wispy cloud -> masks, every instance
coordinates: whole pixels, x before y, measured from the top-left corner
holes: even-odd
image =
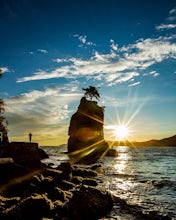
[[[140,84],[139,80],[138,82],[133,83],[127,86],[130,87],[135,86]]]
[[[34,55],[34,52],[32,51],[27,52],[32,55]]]
[[[28,51],[28,54],[33,55],[35,55],[39,53],[47,54],[49,52],[45,49],[38,49],[34,51]]]
[[[9,127],[14,136],[17,131],[24,134],[24,132],[32,130],[41,134],[45,135],[46,129],[47,128],[47,132],[52,129],[53,136],[54,134],[54,130],[58,131],[58,127],[69,126],[66,124],[69,119],[70,115],[72,112],[70,105],[74,102],[79,100],[82,94],[75,92],[75,87],[73,84],[73,88],[61,87],[59,88],[54,86],[46,89],[44,91],[34,90],[28,93],[21,94],[20,96],[13,97],[5,100],[6,106],[6,115],[8,119],[9,123]],[[65,136],[65,130],[64,133]]]
[[[48,51],[44,49],[38,49],[39,52],[46,54],[48,53]]]
[[[115,51],[119,50],[118,49],[118,45],[116,44],[115,43],[113,39],[110,40],[111,44],[111,49]]]
[[[149,76],[150,75],[154,77],[158,77],[160,74],[159,73],[155,71],[153,71],[143,74],[143,76]]]
[[[156,26],[157,31],[158,30],[161,30],[172,29],[176,28],[176,24],[162,24],[158,26]]]
[[[167,18],[166,19],[166,23],[161,24],[156,26],[156,28],[155,26],[156,30],[162,30],[160,31],[172,29],[176,28],[176,24],[173,22],[176,21],[176,7],[172,9],[169,11],[169,14]]]
[[[129,82],[140,75],[141,71],[145,70],[155,64],[161,62],[166,59],[171,58],[176,59],[176,44],[171,41],[176,38],[176,36],[171,37],[161,37],[153,39],[151,38],[138,40],[135,44],[124,46],[121,48],[115,47],[115,43],[112,39],[111,42],[112,44],[110,49],[110,53],[105,54],[101,54],[97,51],[88,59],[81,59],[73,57],[69,58],[58,58],[54,61],[59,63],[59,66],[51,71],[39,71],[35,72],[32,76],[28,76],[21,78],[17,79],[17,82],[23,82],[35,80],[49,79],[54,78],[59,78],[63,77],[69,79],[78,79],[82,77],[99,81],[103,82],[109,86],[124,82]],[[112,50],[112,45],[114,45],[114,46],[116,50]],[[155,77],[159,74],[155,73]]]
[[[90,46],[96,46],[96,44],[92,42],[87,40],[87,36],[85,35],[74,34],[73,37],[78,39],[81,43],[80,45],[79,43],[79,47]]]
[[[169,21],[175,21],[176,19],[176,7],[174,8],[169,11],[169,15],[167,19]]]

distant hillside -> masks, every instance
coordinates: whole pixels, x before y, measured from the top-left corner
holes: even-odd
[[[125,141],[121,142],[123,141],[117,141],[113,143],[113,146],[121,146],[119,145],[124,146],[124,145],[127,146],[176,146],[176,135],[174,135],[174,136],[166,138],[159,140],[151,140],[142,142],[138,142],[134,141],[136,142]]]

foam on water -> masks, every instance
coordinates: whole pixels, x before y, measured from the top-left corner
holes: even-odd
[[[144,213],[150,213],[152,212],[157,213],[162,216],[170,216],[170,219],[175,220],[176,218],[176,151],[176,147],[138,147],[136,148],[120,146],[115,148],[118,150],[119,154],[118,158],[106,157],[101,161],[104,168],[105,172],[101,178],[103,187],[110,191],[113,195],[118,197],[128,203],[136,206]],[[50,157],[47,162],[57,166],[60,162],[68,160],[67,156],[62,153],[66,151],[66,145],[61,147],[48,147],[43,149],[49,154]],[[121,219],[131,220],[136,218],[132,214],[127,211],[122,212],[117,204],[114,204],[114,208],[107,219],[114,219],[123,220]]]

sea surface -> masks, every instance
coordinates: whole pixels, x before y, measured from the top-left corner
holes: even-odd
[[[176,220],[176,147],[135,147],[120,146],[114,147],[118,152],[118,157],[115,158],[111,157],[106,157],[101,160],[100,163],[103,167],[104,173],[101,177],[101,185],[115,196],[123,200],[128,204],[138,208],[143,213],[153,213],[165,217],[169,217],[173,220]],[[49,159],[45,159],[44,162],[51,165],[56,166],[62,162],[68,160],[68,156],[63,153],[67,151],[64,145],[60,147],[42,147],[49,154]],[[136,219],[134,215],[128,210],[120,209],[119,205],[115,204],[110,214],[104,219],[131,220]]]

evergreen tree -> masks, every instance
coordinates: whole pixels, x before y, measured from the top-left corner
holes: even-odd
[[[100,97],[100,95],[98,91],[99,88],[93,87],[94,86],[90,86],[86,88],[83,88],[83,91],[85,91],[84,97],[89,98],[92,100],[94,98],[96,98],[98,100]]]

